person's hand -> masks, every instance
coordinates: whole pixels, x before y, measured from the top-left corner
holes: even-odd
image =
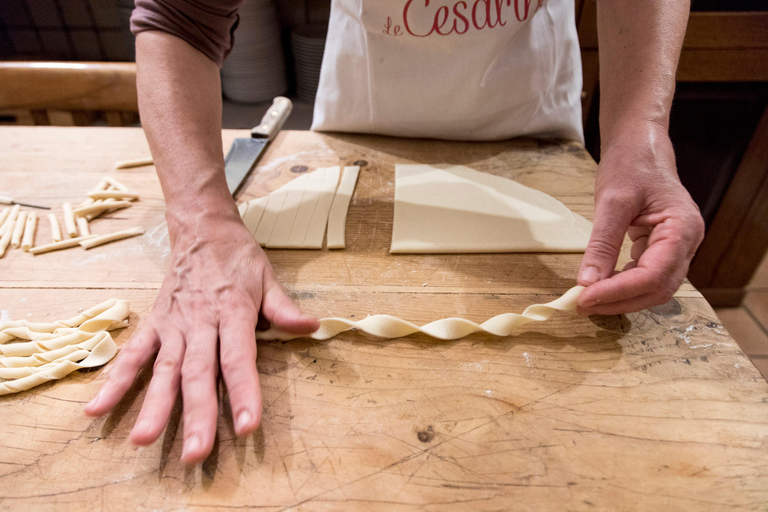
[[[698,208],[678,178],[673,149],[665,129],[652,123],[639,123],[632,128],[625,130],[603,153],[597,174],[595,194],[595,214],[593,230],[578,276],[578,284],[586,286],[579,298],[579,311],[583,314],[617,314],[633,312],[668,302],[685,278],[690,263],[704,236],[704,223]],[[620,273],[614,271],[624,237],[628,233],[632,241],[631,260]]]
[[[220,365],[229,394],[236,433],[241,436],[253,432],[260,424],[262,410],[261,395],[256,365],[255,328],[260,314],[275,327],[299,334],[310,333],[319,327],[318,321],[302,313],[284,292],[277,280],[265,254],[235,214],[220,219],[181,223],[186,234],[177,236],[173,242],[172,262],[151,313],[142,327],[123,347],[98,395],[85,408],[86,415],[103,416],[116,405],[132,385],[138,372],[157,353],[153,374],[141,411],[129,438],[135,445],[148,445],[157,439],[165,428],[180,388],[183,396],[184,440],[182,462],[199,463],[212,451],[218,417],[217,378]]]

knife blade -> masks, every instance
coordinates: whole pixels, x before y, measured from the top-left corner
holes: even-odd
[[[239,138],[234,140],[225,159],[225,172],[228,189],[234,197],[268,144],[276,135],[292,111],[292,102],[286,97],[276,97],[259,124],[251,130],[251,138]]]

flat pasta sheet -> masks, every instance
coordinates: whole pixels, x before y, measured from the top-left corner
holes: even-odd
[[[592,225],[586,218],[572,212],[561,202],[545,193],[522,185],[512,180],[485,173],[460,165],[411,165],[397,164],[396,170],[394,222],[391,253],[479,253],[502,252],[584,252],[589,241]]]

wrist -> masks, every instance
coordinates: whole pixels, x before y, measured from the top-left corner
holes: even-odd
[[[601,159],[610,151],[620,149],[635,148],[646,149],[651,148],[660,143],[669,143],[668,128],[668,122],[634,116],[624,116],[622,120],[613,124],[608,128],[601,129]]]

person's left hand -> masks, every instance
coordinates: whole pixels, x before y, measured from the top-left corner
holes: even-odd
[[[604,149],[597,173],[595,195],[595,216],[592,234],[584,256],[577,283],[586,287],[578,299],[579,312],[583,314],[617,314],[633,312],[668,302],[685,278],[690,263],[704,236],[704,222],[697,206],[678,178],[673,149],[665,128],[653,123],[639,123],[624,132]],[[631,260],[620,273],[614,271],[624,237],[628,233],[632,241]]]

